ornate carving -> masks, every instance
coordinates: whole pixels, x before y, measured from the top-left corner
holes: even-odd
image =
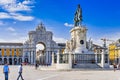
[[[68,40],[66,43],[66,50],[70,50],[70,42]]]

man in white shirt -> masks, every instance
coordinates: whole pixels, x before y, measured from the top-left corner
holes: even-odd
[[[18,80],[19,80],[20,76],[22,80],[24,80],[22,76],[22,70],[23,72],[22,64],[18,67],[18,71],[19,75],[17,79]]]

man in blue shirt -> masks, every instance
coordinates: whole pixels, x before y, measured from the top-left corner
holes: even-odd
[[[9,67],[7,63],[6,62],[3,68],[3,72],[5,75],[5,80],[9,80],[8,79]]]

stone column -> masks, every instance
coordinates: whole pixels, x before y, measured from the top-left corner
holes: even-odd
[[[107,56],[108,60],[108,67],[110,65],[109,56],[109,52],[108,54],[108,58]]]
[[[35,56],[34,58],[35,54],[35,51],[33,49],[31,52],[31,62],[34,66],[35,62]]]
[[[17,57],[17,66],[19,63],[19,57]]]
[[[52,65],[54,65],[54,52],[52,52]]]
[[[31,64],[33,64],[33,51],[31,49]]]
[[[107,51],[104,53],[108,55],[107,57],[107,61],[109,62],[105,63],[105,67],[108,68],[110,68],[109,61],[109,52]]]
[[[12,65],[14,65],[14,57],[12,57]]]
[[[22,62],[24,62],[25,57],[26,56],[22,55]],[[24,51],[23,54],[25,54]]]
[[[60,62],[60,50],[58,50],[57,55],[57,64],[61,63]]]
[[[49,51],[48,56],[48,64],[51,64],[51,51]]]
[[[49,51],[46,51],[46,57],[45,55],[46,59],[46,64],[48,64],[49,57],[48,59],[49,55]]]
[[[1,57],[2,59],[2,65],[4,61],[4,60],[3,56]]]
[[[72,66],[72,52],[69,52],[69,67],[71,70]]]
[[[7,63],[9,63],[9,59],[7,55],[6,59],[7,57]]]
[[[105,66],[104,67],[105,63],[105,59],[104,61],[105,55],[104,57],[105,51],[104,49],[101,55],[101,67],[104,68]]]
[[[95,53],[95,63],[97,63],[97,53]]]
[[[35,54],[36,56],[35,51],[34,49],[33,54],[33,62],[34,66],[36,63],[36,59]]]

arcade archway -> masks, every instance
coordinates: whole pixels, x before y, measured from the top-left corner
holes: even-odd
[[[19,58],[18,60],[18,64],[21,64],[22,62],[22,58]]]
[[[9,65],[12,65],[12,58],[9,58]]]
[[[45,53],[46,45],[44,43],[40,42],[36,45],[36,63],[42,65],[46,64],[45,63]]]
[[[14,65],[17,65],[17,58],[14,58]]]
[[[24,61],[26,63],[28,63],[28,58],[25,58]]]
[[[4,58],[4,64],[7,63],[7,58]]]
[[[0,65],[2,65],[2,58],[0,58]]]

